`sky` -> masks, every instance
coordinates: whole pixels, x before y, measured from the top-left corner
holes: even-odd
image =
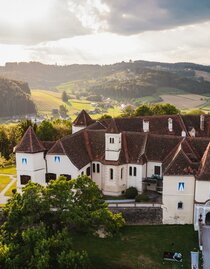
[[[210,65],[210,0],[0,0],[0,65],[4,65],[6,62],[37,61],[48,64],[64,65],[77,63],[82,64],[109,64],[117,62],[133,60],[143,60],[167,62],[177,62],[184,61]]]

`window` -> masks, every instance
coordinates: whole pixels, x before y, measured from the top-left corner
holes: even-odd
[[[137,169],[138,168],[134,167],[134,176],[138,175],[137,174]]]
[[[60,156],[54,156],[54,162],[60,163]]]
[[[22,164],[25,164],[26,166],[27,162],[27,158],[22,158]]]
[[[111,167],[110,172],[110,180],[113,180],[113,169]]]
[[[45,176],[46,183],[49,183],[50,180],[55,180],[56,178],[56,174],[52,173],[46,173]]]
[[[89,166],[86,170],[86,175],[89,176],[90,176],[90,168]]]
[[[160,175],[160,166],[155,166],[154,169],[154,174],[156,175]]]
[[[97,173],[100,173],[100,164],[97,164]]]
[[[110,138],[110,144],[114,144],[114,138]]]
[[[183,202],[178,202],[177,209],[183,209]]]
[[[94,174],[96,169],[95,168],[95,163],[93,163],[92,168],[93,170],[93,172]]]
[[[131,176],[135,176],[136,178],[137,174],[137,167],[134,167],[130,166],[129,169],[129,175]]]
[[[82,177],[84,174],[83,170],[81,173]]]
[[[121,168],[121,179],[123,179],[123,168]]]
[[[132,167],[130,165],[129,170],[129,175],[132,176]]]
[[[27,175],[21,175],[20,177],[20,181],[22,185],[24,185],[28,183],[31,179],[31,177]]]
[[[67,174],[63,174],[59,175],[62,176],[66,177],[67,182],[68,181],[71,180],[71,175]]]
[[[185,185],[185,183],[183,182],[179,182],[178,185],[178,191],[184,191]]]

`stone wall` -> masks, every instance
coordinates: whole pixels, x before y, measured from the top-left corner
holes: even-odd
[[[116,208],[108,208],[114,213],[122,213],[123,216],[126,222],[126,224],[131,225],[151,225],[162,224],[162,208],[158,207],[147,207],[135,208],[137,207],[131,208],[119,208],[114,207]]]

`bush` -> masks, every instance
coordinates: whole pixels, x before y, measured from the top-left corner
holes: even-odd
[[[135,197],[135,202],[148,202],[149,200],[149,199],[148,195],[143,193],[144,194],[140,194]]]
[[[125,197],[129,199],[134,199],[138,194],[138,192],[136,188],[134,187],[130,187],[126,190],[125,195]]]

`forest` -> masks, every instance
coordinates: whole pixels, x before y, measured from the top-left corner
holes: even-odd
[[[31,99],[31,94],[30,89],[27,83],[19,81],[2,78],[0,76],[0,117],[4,117],[21,115],[32,114],[36,113],[36,109],[34,104]]]

